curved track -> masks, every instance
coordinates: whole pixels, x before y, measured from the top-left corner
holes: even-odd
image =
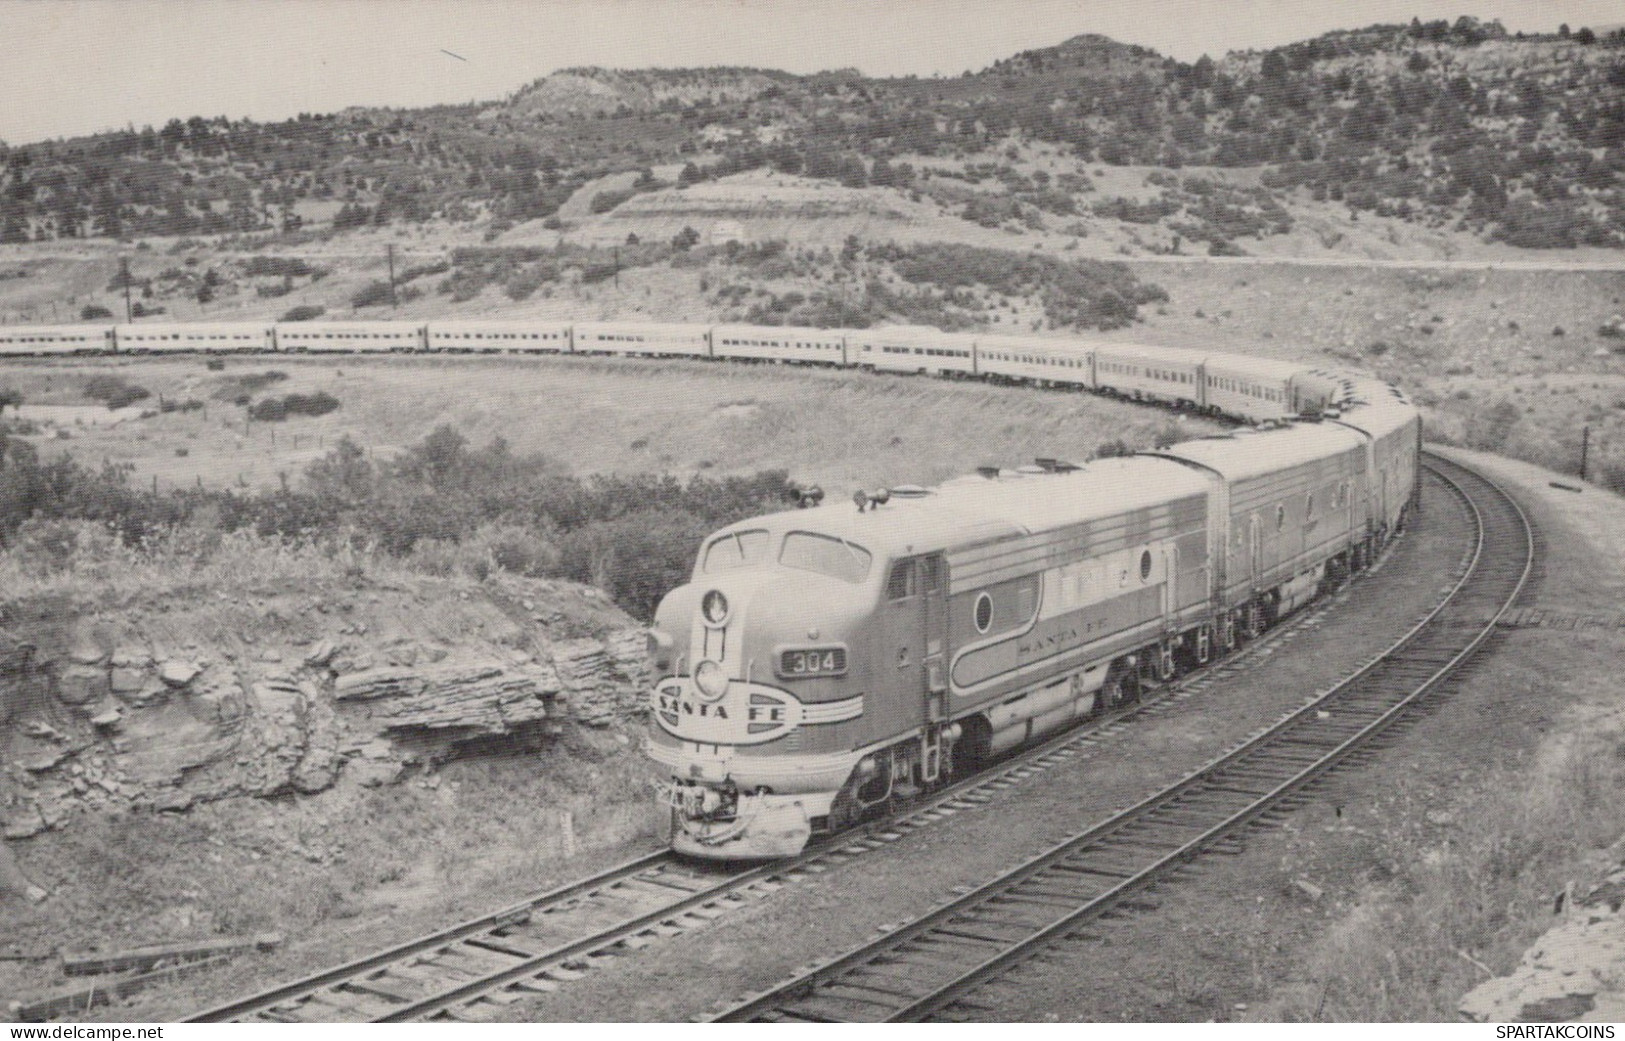
[[[1126,708],[1057,737],[886,818],[837,836],[795,858],[751,867],[691,863],[660,850],[482,917],[198,1014],[189,1021],[332,1022],[480,1018],[479,1004],[504,1003],[555,990],[597,964],[683,933],[810,874],[814,875],[993,798],[1047,768],[1074,759],[1095,743],[1120,731],[1135,714],[1165,712],[1216,670],[1233,670],[1251,655],[1313,620],[1330,604],[1323,600],[1320,608],[1298,613],[1264,638]],[[1223,763],[1266,741],[1262,736],[1157,798],[1172,803],[1162,819],[1186,821],[1185,832],[1196,826],[1189,812],[1205,776],[1214,796],[1241,785],[1250,794],[1266,776],[1286,781],[1302,757],[1280,749],[1241,768],[1220,769]],[[1429,624],[1460,636],[1462,617],[1484,615],[1484,596],[1470,603],[1467,580],[1402,643],[1411,657],[1391,651],[1329,696],[1362,679],[1377,686],[1406,660],[1414,664],[1443,653],[1442,645],[1421,639]],[[1165,838],[1146,847],[1145,838],[1157,817],[1136,821],[1137,806],[1090,832],[1109,849],[1172,853],[1178,846]],[[1149,881],[1149,872],[1085,876],[1122,884],[1105,887],[1096,903]],[[1341,709],[1314,741],[1355,736],[1355,717]],[[1215,807],[1242,810],[1244,800],[1224,796]],[[1471,555],[1476,562],[1484,555],[1482,532]],[[815,986],[811,973],[794,981],[801,988]],[[1041,903],[1060,909],[1068,902],[1048,898]],[[975,893],[949,907],[977,903]],[[1113,859],[1112,873],[1129,867]],[[1294,718],[1314,715],[1312,706]],[[1275,773],[1259,774],[1260,763]]]
[[[1073,758],[1138,714],[1165,709],[1184,690],[1183,682],[1048,741],[897,812],[815,845],[799,856],[749,867],[687,861],[667,850],[656,851],[511,906],[294,981],[194,1014],[187,1022],[390,1022],[461,1017],[459,1010],[484,1002],[504,1003],[531,993],[546,993],[577,977],[598,959],[613,958],[678,935],[809,874],[817,874],[993,798],[1034,775]],[[1245,650],[1215,665],[1231,668]],[[1186,677],[1186,682],[1206,676],[1205,670]]]
[[[718,1021],[917,1021],[935,1017],[950,1018],[976,987],[1054,944],[1065,942],[1101,915],[1126,913],[1146,904],[1145,890],[1205,852],[1233,846],[1240,829],[1291,809],[1316,778],[1365,749],[1381,731],[1421,709],[1435,690],[1489,639],[1499,618],[1513,605],[1534,572],[1536,554],[1533,528],[1513,499],[1485,477],[1452,462],[1430,455],[1427,467],[1461,496],[1476,531],[1464,573],[1443,602],[1384,653],[1320,698],[1160,793],[1099,823],[981,887],[849,953],[809,970],[720,1014]]]

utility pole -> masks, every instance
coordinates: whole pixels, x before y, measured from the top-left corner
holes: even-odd
[[[1580,478],[1583,482],[1586,478],[1587,468],[1590,430],[1589,425],[1583,426],[1580,460]]]
[[[128,257],[121,257],[121,280],[123,284],[124,297],[126,309],[126,324],[133,323],[130,287],[130,277],[128,261]]]
[[[614,265],[614,287],[619,290],[619,271],[620,267],[619,258],[619,246],[613,247]]]
[[[388,244],[387,251],[391,303],[393,309],[398,309],[398,300],[396,292],[396,287],[394,261],[394,249],[393,244]]]

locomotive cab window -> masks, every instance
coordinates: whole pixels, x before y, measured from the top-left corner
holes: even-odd
[[[791,532],[785,538],[779,556],[779,563],[783,566],[824,575],[854,584],[862,582],[869,573],[873,555],[861,547],[841,539],[810,532]]]
[[[917,581],[919,592],[927,594],[934,594],[940,591],[941,581],[942,560],[937,557],[919,558],[917,572]]]
[[[702,570],[707,575],[760,563],[766,559],[770,540],[768,532],[764,530],[750,530],[726,534],[712,541],[706,548]]]
[[[887,590],[887,599],[892,602],[913,597],[916,592],[914,561],[910,560],[895,562],[888,577]]]

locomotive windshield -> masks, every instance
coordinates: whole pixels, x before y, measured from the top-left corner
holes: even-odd
[[[767,531],[758,529],[728,533],[717,538],[706,547],[701,570],[708,575],[762,563],[767,559],[770,543],[770,537]]]
[[[861,583],[869,572],[873,554],[854,544],[834,537],[808,532],[791,532],[786,536],[779,557],[779,563],[784,566],[830,576],[854,584]]]

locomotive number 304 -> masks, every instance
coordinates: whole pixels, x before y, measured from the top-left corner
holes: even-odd
[[[840,674],[846,672],[846,652],[844,648],[813,648],[787,651],[782,653],[780,673],[785,676],[820,676]]]

